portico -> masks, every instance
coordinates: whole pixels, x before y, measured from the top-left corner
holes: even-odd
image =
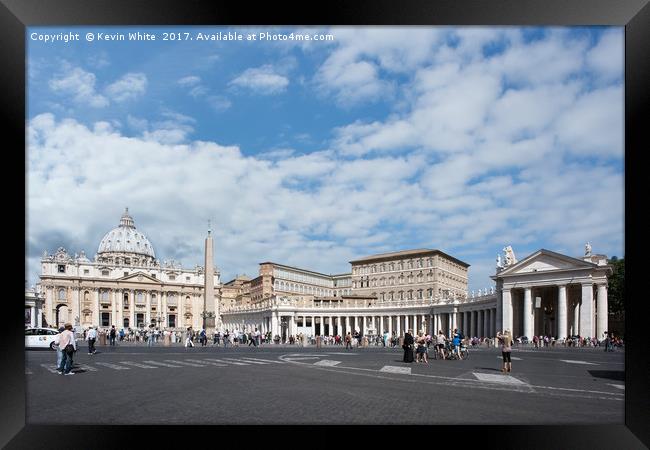
[[[498,269],[496,275],[491,277],[497,284],[497,306],[500,313],[497,318],[497,330],[511,329],[513,336],[549,335],[562,338],[574,335],[603,339],[603,334],[607,329],[607,278],[612,272],[605,255],[591,255],[590,251],[581,260],[550,251],[541,249],[522,260]]]

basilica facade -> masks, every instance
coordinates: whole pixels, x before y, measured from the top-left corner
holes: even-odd
[[[97,253],[92,261],[83,253],[71,255],[62,247],[53,254],[44,253],[41,260],[40,291],[44,298],[44,313],[47,324],[57,327],[67,322],[81,327],[96,326],[103,328],[133,328],[154,325],[160,328],[171,329],[200,328],[203,324],[205,279],[204,267],[196,265],[192,270],[172,261],[160,261],[156,258],[154,248],[144,234],[136,228],[134,221],[126,209],[117,226],[109,231],[100,241]],[[219,301],[220,274],[216,266],[213,271],[214,303]]]

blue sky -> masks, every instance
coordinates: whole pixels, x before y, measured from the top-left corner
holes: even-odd
[[[259,262],[271,260],[326,273],[347,272],[351,258],[410,248],[439,248],[470,264],[470,290],[490,286],[496,254],[509,244],[521,258],[541,247],[579,257],[589,240],[595,252],[624,257],[623,162],[623,28],[410,27],[230,28],[221,27],[31,28],[27,31],[28,116],[27,219],[28,283],[37,282],[40,254],[63,246],[73,253],[83,250],[92,258],[103,235],[115,226],[127,205],[138,228],[150,238],[160,259],[175,259],[188,268],[201,263],[207,219],[213,220],[216,262],[225,282],[238,274],[256,275]],[[333,35],[332,41],[247,41],[245,36],[264,32],[287,36],[292,33]],[[197,41],[198,33],[230,33],[242,33],[244,41]],[[80,41],[45,43],[38,36],[79,33]],[[128,41],[128,32],[155,33],[156,41]],[[192,40],[162,41],[164,32],[188,33]],[[97,40],[98,33],[127,35],[125,42]]]

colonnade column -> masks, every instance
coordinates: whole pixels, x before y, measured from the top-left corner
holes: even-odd
[[[597,332],[596,337],[603,340],[604,332],[608,330],[608,302],[607,285],[603,283],[597,285]]]
[[[391,336],[392,336],[393,329],[392,328],[392,322],[393,316],[390,316],[389,314],[388,318],[387,329],[390,337]]]
[[[401,335],[401,319],[399,315],[397,315],[396,318],[396,333],[398,337]]]
[[[478,310],[477,313],[477,334],[478,338],[483,337],[483,320],[482,314],[483,316],[483,310]]]
[[[573,332],[574,335],[578,335],[580,330],[579,324],[580,324],[579,320],[580,314],[580,302],[577,298],[575,301],[574,310]]]
[[[594,337],[593,316],[593,287],[591,283],[584,283],[582,286],[582,304],[580,314],[580,335],[584,337]]]
[[[470,312],[466,311],[463,314],[463,326],[462,330],[465,335],[469,334],[470,333],[469,326],[469,316]]]
[[[502,298],[503,302],[502,307],[502,321],[501,323],[503,330],[497,330],[502,331],[507,329],[514,333],[513,326],[513,312],[511,290],[509,289],[503,289],[502,294]]]
[[[483,336],[488,338],[489,334],[489,311],[490,310],[487,309],[483,310]]]
[[[533,326],[532,293],[532,289],[526,286],[524,294],[523,315],[523,334],[529,338],[527,339],[532,339],[533,333]]]
[[[566,289],[566,285],[559,285],[558,288],[558,305],[557,309],[558,313],[557,334],[558,339],[566,338],[568,336],[567,329],[567,304]]]

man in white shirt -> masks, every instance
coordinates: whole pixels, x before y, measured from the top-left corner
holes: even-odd
[[[66,323],[64,327],[64,331],[60,334],[59,345],[63,353],[63,358],[58,370],[64,375],[75,375],[71,371],[73,364],[73,353],[77,350],[75,337],[72,331],[72,326],[70,323]]]
[[[88,355],[92,355],[96,353],[95,346],[96,339],[97,337],[97,333],[96,329],[91,326],[87,333],[88,345]]]

